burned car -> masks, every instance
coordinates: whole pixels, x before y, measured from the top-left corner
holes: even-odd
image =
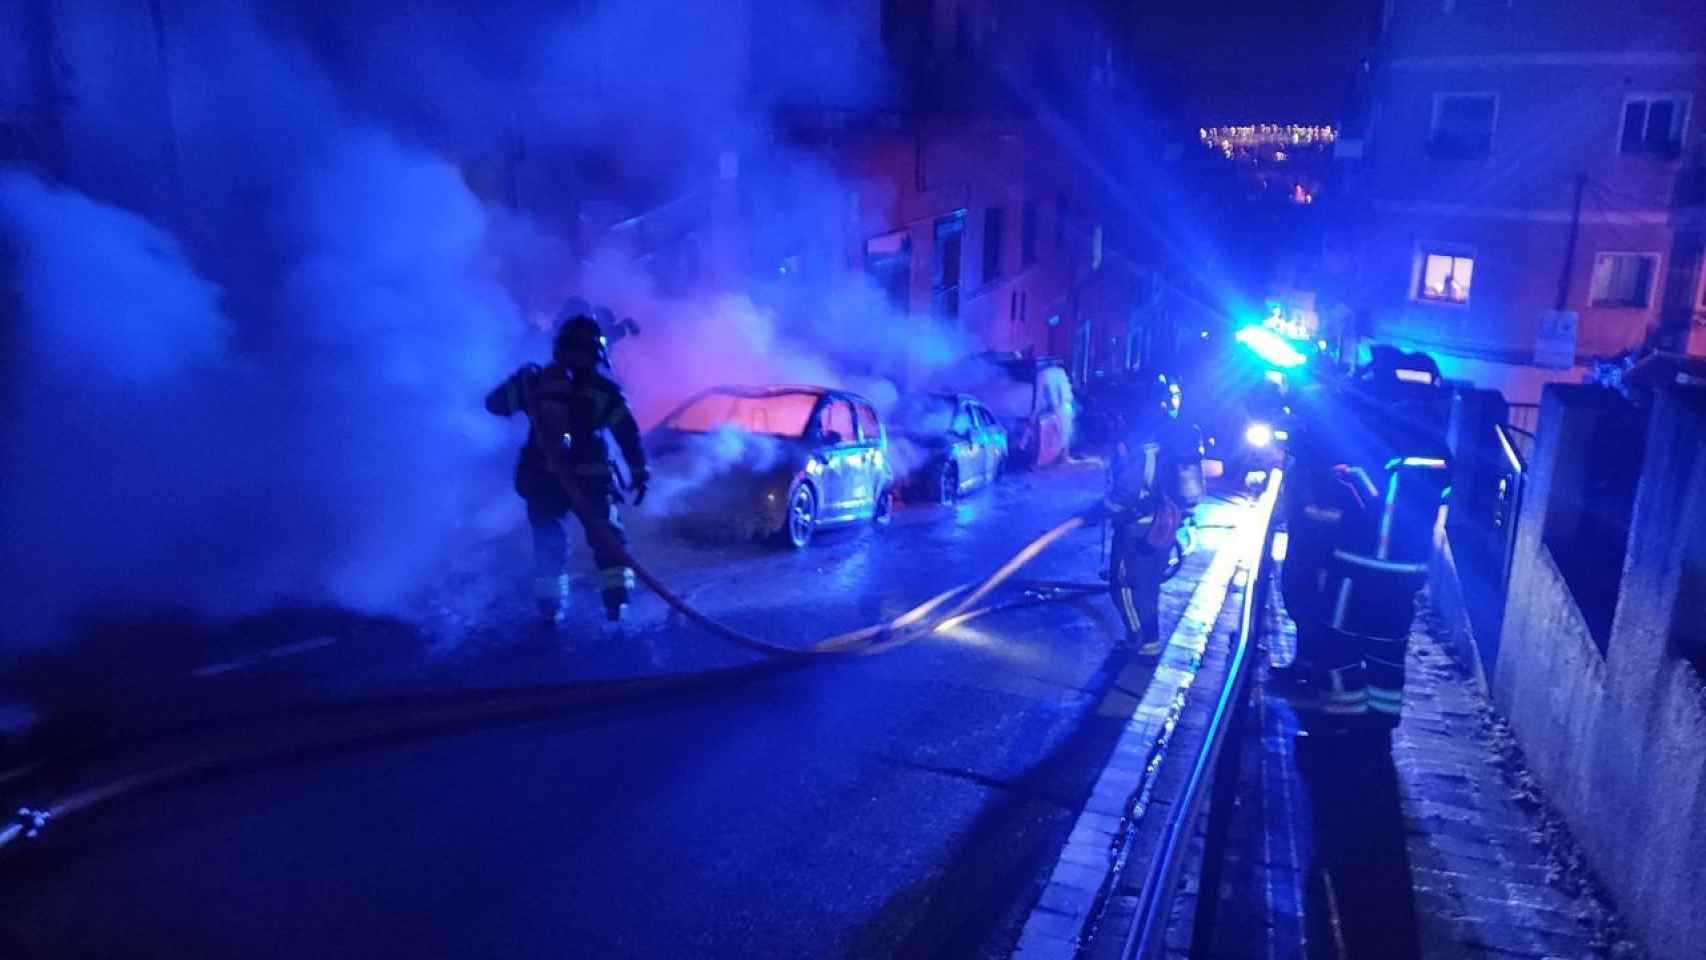
[[[900,484],[908,499],[952,503],[965,494],[992,484],[1003,472],[1008,453],[1008,435],[993,413],[979,401],[968,395],[942,392],[911,394],[900,399],[891,416],[895,434],[894,445],[897,468],[905,472]]]
[[[1070,377],[1059,359],[1014,352],[986,351],[966,357],[937,380],[942,387],[982,397],[1008,434],[1011,465],[1026,469],[1050,465],[1069,457],[1076,406]]]
[[[704,390],[682,403],[647,436],[647,447],[654,460],[654,485],[665,498],[664,508],[701,529],[774,539],[797,548],[806,546],[819,528],[869,521],[883,527],[892,519],[893,479],[885,431],[873,405],[855,394],[814,386],[720,387]]]

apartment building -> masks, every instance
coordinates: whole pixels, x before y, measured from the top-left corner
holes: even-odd
[[[1706,102],[1706,3],[1701,0],[1551,0],[1386,0],[1382,31],[1373,61],[1365,139],[1352,145],[1359,195],[1343,211],[1344,248],[1359,252],[1344,279],[1344,297],[1360,315],[1361,334],[1430,350],[1449,374],[1501,389],[1514,402],[1534,402],[1548,380],[1574,380],[1589,360],[1648,345],[1706,351],[1706,270],[1702,270],[1705,133],[1699,114]]]

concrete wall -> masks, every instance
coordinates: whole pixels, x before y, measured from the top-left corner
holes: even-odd
[[[1706,884],[1706,684],[1674,640],[1684,547],[1706,535],[1706,400],[1698,390],[1661,389],[1652,409],[1617,609],[1605,655],[1601,654],[1543,539],[1543,524],[1554,499],[1568,496],[1569,477],[1557,469],[1562,452],[1581,443],[1603,402],[1591,387],[1548,387],[1544,394],[1538,442],[1522,516],[1493,692],[1550,799],[1562,811],[1589,860],[1657,958],[1695,958],[1706,941],[1706,912],[1693,908]]]

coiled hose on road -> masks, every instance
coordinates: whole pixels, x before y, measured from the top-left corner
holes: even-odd
[[[0,828],[0,849],[21,837],[36,837],[47,824],[128,795],[192,776],[378,739],[460,727],[480,722],[635,702],[662,695],[715,688],[824,658],[886,652],[922,636],[1001,609],[1006,605],[977,606],[1049,547],[1087,522],[1083,515],[1074,515],[1037,537],[984,579],[947,589],[887,621],[828,637],[802,649],[774,644],[717,621],[685,601],[607,531],[600,530],[610,548],[619,550],[638,579],[687,620],[737,645],[764,654],[767,660],[736,667],[601,683],[545,685],[476,693],[342,702],[299,712],[297,736],[257,747],[251,743],[225,749],[214,746],[190,750],[188,756],[117,775],[97,785],[75,790],[48,806],[19,808],[15,822]],[[1051,593],[1038,602],[1064,599],[1105,588],[1101,585],[1052,582],[1042,586]],[[40,764],[0,776],[0,784],[26,778],[44,767]],[[579,491],[569,487],[572,500],[580,500]]]

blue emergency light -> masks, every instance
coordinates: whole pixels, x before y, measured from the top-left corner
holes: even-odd
[[[1251,350],[1266,363],[1279,368],[1293,368],[1301,366],[1307,362],[1307,358],[1285,338],[1263,326],[1249,325],[1238,330],[1234,339]]]

